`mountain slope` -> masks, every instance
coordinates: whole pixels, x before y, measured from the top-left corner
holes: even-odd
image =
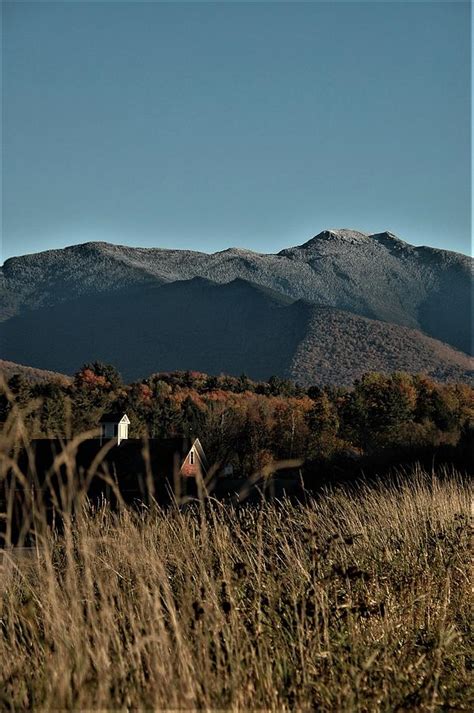
[[[331,383],[348,385],[365,373],[371,371],[425,373],[440,381],[462,381],[472,383],[474,359],[455,349],[416,330],[380,321],[373,320],[331,308],[315,307],[307,324],[305,337],[298,346],[290,368],[292,378],[300,383],[319,384]]]
[[[430,373],[442,380],[466,380],[472,365],[467,356],[416,331],[362,317],[328,307],[317,306],[303,300],[293,301],[269,290],[240,279],[220,285],[198,277],[191,280],[80,297],[54,306],[25,312],[0,324],[0,337],[5,358],[43,368],[72,374],[83,362],[97,359],[113,363],[127,380],[134,380],[158,371],[191,369],[216,374],[223,372],[238,375],[244,372],[254,379],[264,379],[273,374],[295,378],[302,384],[321,383],[347,384],[370,369],[391,371],[395,369]]]
[[[7,260],[0,272],[0,317],[6,319],[26,308],[53,305],[83,295],[92,295],[138,285],[164,283],[200,276],[221,284],[242,278],[285,294],[295,299],[304,299],[316,304],[332,306],[360,315],[421,330],[464,351],[471,351],[471,311],[472,259],[461,254],[424,247],[414,247],[387,233],[369,235],[351,230],[324,231],[303,245],[267,255],[234,248],[213,254],[152,248],[133,248],[102,243],[91,243]]]
[[[7,382],[13,375],[20,375],[34,383],[58,382],[65,385],[71,382],[71,378],[63,374],[31,367],[0,359],[0,376],[4,378]]]

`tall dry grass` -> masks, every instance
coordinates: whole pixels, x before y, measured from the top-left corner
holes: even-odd
[[[110,512],[106,504],[96,509],[86,502],[74,516],[66,516],[62,534],[45,529],[32,556],[23,560],[6,550],[0,584],[0,707],[6,710],[39,709],[184,709],[368,711],[404,711],[469,710],[470,627],[469,534],[469,488],[456,474],[433,477],[418,471],[397,483],[353,490],[336,489],[298,506],[288,501],[236,507],[211,500],[185,509]]]

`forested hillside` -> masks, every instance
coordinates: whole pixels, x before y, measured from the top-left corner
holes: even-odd
[[[0,358],[0,376],[7,380],[16,375],[20,375],[33,383],[48,383],[57,381],[66,384],[71,383],[71,378],[63,374],[34,368],[13,362],[2,360]]]
[[[416,373],[423,372],[442,381],[469,381],[472,375],[473,361],[466,355],[416,330],[301,300],[295,301],[280,293],[240,279],[222,285],[201,278],[159,285],[147,285],[79,297],[52,306],[26,311],[0,324],[0,336],[3,357],[12,361],[72,375],[82,363],[96,359],[115,364],[127,381],[143,378],[156,371],[195,370],[213,374],[227,373],[236,376],[244,372],[256,380],[266,379],[273,374],[299,381],[302,385],[323,384],[350,385],[366,371],[390,372],[400,370]]]

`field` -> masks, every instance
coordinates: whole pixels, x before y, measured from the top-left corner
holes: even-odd
[[[110,512],[106,505],[94,510],[87,503],[76,517],[66,521],[63,534],[46,534],[31,557],[21,560],[5,552],[0,588],[0,708],[7,710],[38,709],[170,709],[372,711],[406,711],[471,710],[468,686],[472,656],[469,644],[469,489],[456,473],[427,474],[416,470],[396,483],[330,490],[300,505],[285,501],[236,508],[213,500],[184,509]]]

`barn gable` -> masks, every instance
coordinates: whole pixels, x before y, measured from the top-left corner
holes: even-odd
[[[180,470],[181,474],[186,477],[203,477],[206,473],[208,466],[207,460],[201,443],[198,437],[191,444],[184,457]]]

